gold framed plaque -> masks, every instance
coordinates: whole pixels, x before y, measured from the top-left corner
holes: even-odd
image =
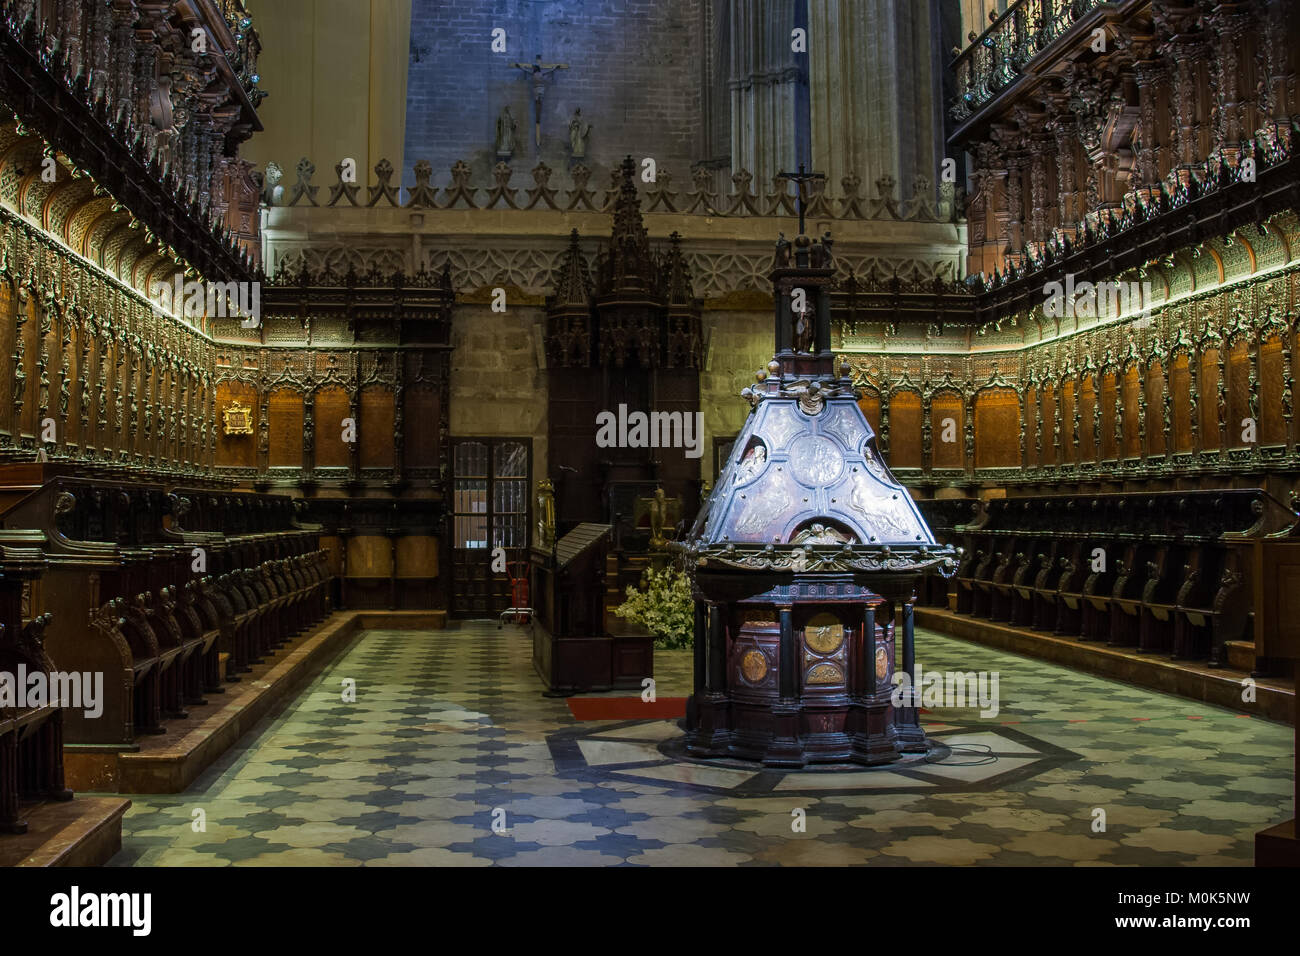
[[[225,435],[253,435],[253,429],[251,415],[251,408],[242,405],[236,400],[222,410]]]

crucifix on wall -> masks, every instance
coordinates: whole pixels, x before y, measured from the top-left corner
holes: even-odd
[[[529,75],[532,83],[535,114],[535,141],[536,147],[540,148],[541,144],[540,128],[542,101],[545,89],[545,81],[558,69],[569,69],[568,64],[564,63],[544,64],[539,53],[534,63],[530,64],[516,62],[511,64],[512,68],[520,69]]]

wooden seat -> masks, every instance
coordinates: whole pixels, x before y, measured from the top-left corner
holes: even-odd
[[[63,711],[58,700],[40,702],[15,701],[14,707],[0,707],[0,833],[24,833],[28,827],[22,818],[22,804],[35,801],[71,799],[72,793],[64,786],[63,759]],[[47,612],[25,622],[22,618],[24,582],[38,578],[44,566],[39,550],[23,547],[15,548],[3,543],[12,537],[0,531],[0,670],[16,680],[21,668],[28,676],[39,671],[49,675],[56,669],[44,647],[44,635],[53,618]],[[55,690],[46,680],[51,696]]]

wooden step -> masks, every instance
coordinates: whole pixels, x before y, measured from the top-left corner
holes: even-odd
[[[1248,673],[1254,670],[1256,665],[1255,654],[1255,645],[1253,641],[1228,641],[1224,644],[1227,654],[1227,662],[1229,667],[1235,670],[1244,671]]]
[[[122,817],[131,804],[129,800],[118,797],[76,797],[69,801],[49,801],[23,808],[21,816],[29,825],[25,834],[0,836],[0,867],[86,867],[103,865],[121,849]]]
[[[915,625],[976,643],[1074,668],[1085,672],[1288,724],[1295,722],[1296,688],[1289,678],[1256,678],[1256,701],[1249,703],[1242,702],[1242,682],[1249,672],[1231,667],[1210,668],[1206,663],[1171,659],[1167,656],[1141,653],[1135,648],[1112,647],[1095,642],[1057,635],[928,607],[915,608]]]

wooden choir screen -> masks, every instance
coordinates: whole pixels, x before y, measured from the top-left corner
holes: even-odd
[[[1094,417],[1099,429],[1099,439],[1100,458],[1104,461],[1113,461],[1119,459],[1119,448],[1116,441],[1116,415],[1119,383],[1116,373],[1112,370],[1106,370],[1101,374],[1097,413]]]
[[[219,467],[255,468],[257,449],[254,437],[259,431],[259,406],[255,387],[247,383],[233,380],[220,383],[217,387],[216,416],[217,445],[216,460]],[[223,412],[236,402],[249,410],[248,414],[254,434],[227,434],[223,419]]]
[[[1095,378],[1091,373],[1082,377],[1078,395],[1079,445],[1079,462],[1095,461],[1097,444],[1096,415],[1097,407]]]
[[[303,463],[303,444],[304,402],[302,394],[295,389],[286,387],[273,390],[267,398],[269,444],[266,464],[272,468],[301,468]]]
[[[1226,365],[1227,393],[1227,415],[1226,426],[1227,447],[1232,448],[1252,447],[1259,439],[1259,424],[1257,420],[1248,428],[1246,420],[1255,418],[1250,407],[1250,360],[1249,343],[1241,337],[1227,349]]]
[[[900,389],[891,396],[888,443],[890,467],[894,469],[923,468],[922,425],[922,398],[919,392],[911,389]]]
[[[1135,459],[1143,456],[1142,441],[1141,399],[1143,395],[1143,384],[1141,374],[1137,364],[1128,366],[1123,375],[1121,393],[1123,446],[1120,457],[1127,459]]]
[[[1218,360],[1219,351],[1216,347],[1202,350],[1197,381],[1198,429],[1201,450],[1217,450],[1220,446],[1218,389],[1219,385]]]
[[[1171,398],[1173,440],[1172,454],[1189,454],[1193,449],[1191,382],[1190,359],[1186,352],[1181,352],[1174,355],[1171,360],[1168,386]]]
[[[965,465],[965,409],[964,400],[960,393],[948,390],[934,392],[931,399],[931,428],[932,467],[938,469],[963,469]]]
[[[346,390],[338,385],[316,390],[314,398],[314,417],[315,427],[314,460],[316,468],[348,468],[351,457],[351,446],[343,441],[343,421],[350,416],[350,400]]]
[[[1280,334],[1272,334],[1261,342],[1259,353],[1259,441],[1262,447],[1286,445],[1287,438],[1283,404],[1283,342]]]
[[[436,468],[440,462],[439,395],[437,390],[430,386],[410,386],[404,390],[404,454],[406,466],[413,469]]]
[[[1038,451],[1037,461],[1039,466],[1055,465],[1057,461],[1055,442],[1056,405],[1058,396],[1058,388],[1052,382],[1044,382],[1042,386],[1041,415],[1038,425],[1041,442]]]
[[[880,431],[881,403],[879,393],[873,384],[861,388],[861,396],[858,402],[860,408],[874,432],[879,436]]]
[[[974,405],[975,445],[975,468],[1015,468],[1020,466],[1020,404],[1018,395],[1014,388],[984,388],[976,395]]]
[[[370,386],[361,390],[359,403],[360,409],[359,435],[360,443],[360,462],[362,468],[382,468],[391,469],[395,463],[394,424],[394,393],[384,386]]]

